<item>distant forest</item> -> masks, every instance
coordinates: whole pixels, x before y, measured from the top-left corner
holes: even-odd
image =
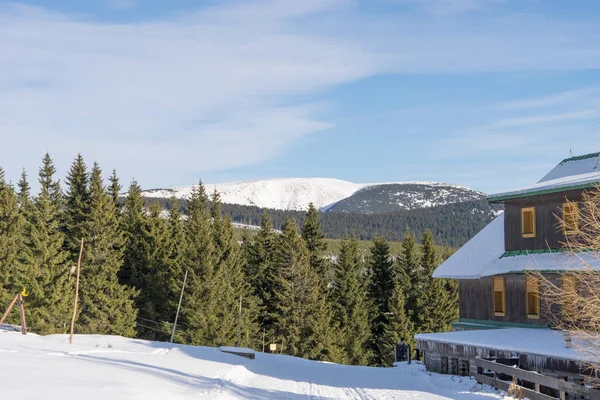
[[[502,208],[498,206],[490,206],[486,200],[476,200],[428,208],[398,211],[389,213],[373,214],[330,212],[320,213],[321,227],[326,237],[336,239],[352,235],[362,240],[371,240],[377,236],[383,236],[392,241],[401,241],[407,228],[418,237],[422,236],[426,229],[430,229],[437,244],[455,247],[461,246],[482,229],[494,218],[496,212]],[[234,222],[250,225],[259,226],[265,212],[271,217],[274,229],[281,229],[287,217],[294,219],[300,225],[304,224],[305,212],[268,209],[251,206],[228,204],[223,204],[223,213],[230,216]],[[161,207],[167,209],[171,208],[169,199],[145,198],[146,203],[158,202]],[[186,200],[180,200],[180,205],[182,212],[186,206]]]

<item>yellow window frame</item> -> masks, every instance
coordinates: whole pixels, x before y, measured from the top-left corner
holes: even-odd
[[[522,238],[532,238],[536,237],[536,207],[527,207],[521,209],[522,231]],[[525,219],[527,213],[531,213],[531,232],[526,232]]]
[[[565,235],[570,235],[579,233],[579,207],[577,202],[567,202],[562,204],[562,209],[563,231]],[[572,219],[572,223],[570,227],[567,224],[567,217],[570,213]]]
[[[526,276],[526,311],[528,319],[539,319],[541,314],[540,281],[538,277]],[[533,309],[534,312],[529,312]]]
[[[495,316],[506,316],[506,284],[505,277],[493,277],[493,285],[492,308]],[[501,293],[501,311],[497,309],[496,292]]]

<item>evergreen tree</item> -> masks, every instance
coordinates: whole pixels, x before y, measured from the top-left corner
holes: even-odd
[[[141,270],[144,268],[143,239],[144,241],[142,228],[144,220],[143,209],[143,204],[141,194],[141,189],[134,179],[130,185],[128,190],[128,194],[124,204],[121,219],[121,226],[124,236],[125,241],[124,254],[124,262],[123,267],[120,271],[119,278],[122,285],[128,286],[140,289],[143,283],[141,280]]]
[[[31,205],[31,189],[27,179],[27,173],[25,169],[23,169],[20,178],[18,182],[18,187],[19,189],[17,193],[18,202],[21,209],[25,209]]]
[[[141,261],[137,270],[136,286],[140,291],[136,304],[139,311],[139,319],[143,321],[138,330],[140,336],[147,339],[156,340],[166,340],[169,335],[169,331],[162,331],[159,324],[172,318],[171,310],[174,294],[165,283],[170,272],[173,245],[171,241],[172,236],[169,230],[169,221],[161,216],[162,211],[156,202],[149,207],[147,215],[143,218],[141,226],[140,257]],[[148,327],[153,322],[157,325]],[[180,277],[179,273],[175,278]]]
[[[42,334],[66,332],[70,319],[74,279],[69,279],[70,263],[70,254],[64,250],[65,240],[64,235],[60,229],[61,222],[62,196],[59,181],[54,180],[55,168],[52,160],[47,153],[43,159],[43,165],[40,169],[39,175],[40,193],[35,199],[26,225],[25,246],[22,261],[24,265],[25,277],[24,285],[30,293],[28,300],[28,323],[32,331]]]
[[[388,366],[392,365],[394,358],[394,344],[402,340],[410,344],[412,349],[415,349],[414,332],[414,326],[410,318],[406,315],[405,298],[401,286],[397,285],[392,294],[389,305],[390,310],[389,319],[389,324],[386,330],[386,338],[384,342],[386,347],[384,354],[383,364]]]
[[[302,229],[302,237],[305,242],[310,255],[310,265],[313,270],[316,271],[322,283],[326,285],[329,280],[327,274],[327,263],[322,254],[327,250],[327,245],[324,239],[324,235],[321,229],[318,212],[313,203],[310,203],[304,222]]]
[[[407,314],[417,329],[422,324],[422,314],[424,310],[426,299],[424,290],[426,278],[421,266],[414,237],[407,228],[402,245],[402,256],[399,263],[400,269],[403,273],[400,280],[405,296]],[[406,277],[408,277],[408,282],[406,282]]]
[[[108,190],[111,197],[116,207],[116,209],[118,212],[120,208],[119,199],[119,195],[122,188],[122,187],[116,174],[116,170],[113,169],[112,173],[109,178],[110,185],[108,186]]]
[[[276,312],[275,327],[279,341],[283,343],[285,353],[292,355],[314,359],[325,359],[332,350],[334,339],[333,333],[330,329],[331,323],[331,314],[324,295],[321,291],[321,287],[317,273],[310,266],[310,255],[303,240],[298,234],[296,222],[289,218],[284,224],[283,233],[279,239],[275,258],[275,262],[280,272],[280,286],[275,293],[276,303]]]
[[[373,242],[373,246],[371,249],[371,259],[370,278],[368,288],[368,295],[373,304],[371,323],[371,348],[373,355],[373,362],[377,365],[386,365],[389,355],[390,349],[393,343],[389,344],[389,323],[390,303],[396,284],[396,271],[390,255],[389,243],[382,237],[377,237]]]
[[[367,365],[370,360],[368,344],[370,337],[369,312],[369,304],[366,297],[366,282],[358,250],[358,242],[356,238],[343,240],[337,260],[334,266],[334,276],[332,292],[332,299],[334,320],[339,328],[339,340],[344,352],[344,362],[355,365]]]
[[[81,154],[78,154],[71,167],[66,179],[66,192],[64,206],[62,213],[64,221],[64,229],[66,240],[66,248],[71,254],[72,262],[76,262],[79,253],[80,241],[85,235],[88,229],[86,225],[89,219],[90,207],[90,197],[89,176],[86,165]]]
[[[23,283],[23,273],[19,259],[19,255],[22,249],[24,221],[22,215],[19,211],[19,207],[17,197],[12,187],[7,184],[4,179],[4,171],[0,167],[0,305],[1,309],[7,306],[12,299],[21,289]]]
[[[280,272],[277,265],[274,260],[277,241],[277,235],[272,231],[271,221],[268,214],[265,211],[261,222],[260,229],[254,236],[252,240],[244,245],[246,256],[246,269],[245,273],[255,295],[258,299],[261,310],[259,317],[259,326],[271,335],[274,323],[277,316],[276,309],[276,298],[275,293],[281,290]]]
[[[456,284],[449,280],[432,278],[432,274],[441,261],[436,249],[432,235],[430,231],[426,230],[423,236],[422,243],[421,269],[425,276],[423,302],[424,304],[423,311],[416,320],[418,332],[432,332],[449,331],[452,323],[458,318],[458,296]]]
[[[216,307],[216,288],[214,284],[214,249],[210,206],[203,183],[200,181],[198,185],[194,187],[187,205],[186,214],[188,218],[185,222],[186,245],[185,252],[185,267],[189,272],[186,292],[182,309],[182,325],[186,327],[178,336],[178,340],[188,342],[195,345],[213,345],[215,338],[210,332],[214,333],[219,322],[214,311]]]
[[[132,288],[119,284],[118,274],[123,264],[123,253],[124,239],[119,227],[112,198],[103,185],[101,171],[98,165],[94,164],[89,185],[89,210],[85,224],[83,264],[81,268],[80,303],[77,324],[77,329],[79,333],[133,336],[135,331],[137,311],[134,307],[135,292]]]

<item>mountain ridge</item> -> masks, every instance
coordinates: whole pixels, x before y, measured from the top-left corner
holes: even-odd
[[[355,183],[333,178],[276,178],[272,179],[228,182],[205,185],[208,190],[217,189],[223,203],[253,206],[270,209],[304,211],[311,202],[319,209],[326,212],[340,211],[345,212],[385,212],[429,207],[464,201],[484,199],[486,194],[454,183],[423,181],[368,183]],[[195,185],[163,188],[143,190],[142,195],[148,198],[168,198],[174,196],[180,199],[188,199]],[[364,206],[364,202],[371,202],[376,205]],[[389,202],[382,207],[375,204]],[[357,201],[363,201],[362,207]],[[354,195],[358,198],[353,200]]]

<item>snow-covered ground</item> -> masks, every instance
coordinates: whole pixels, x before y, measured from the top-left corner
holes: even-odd
[[[417,364],[386,368],[355,367],[309,361],[292,357],[257,353],[255,361],[224,353],[215,348],[189,346],[97,335],[75,335],[73,345],[68,345],[68,335],[37,336],[32,334],[23,336],[19,333],[0,329],[0,398],[60,400],[76,397],[87,400],[106,399],[293,399],[466,399],[503,398],[490,388],[479,385],[472,379],[426,373],[421,365]]]
[[[281,178],[275,179],[208,184],[204,185],[210,194],[215,188],[219,193],[224,203],[254,206],[273,209],[306,211],[311,202],[319,209],[325,209],[363,189],[371,188],[381,185],[387,185],[395,183],[368,183],[364,184],[329,178]],[[188,199],[194,187],[193,185],[161,189],[151,189],[142,191],[145,197],[166,198],[173,196],[184,199]],[[437,187],[450,187],[468,189],[458,185],[435,182],[396,182],[400,184],[416,184]],[[426,207],[440,203],[430,204],[424,200],[420,200],[420,207]],[[419,203],[419,199],[414,199],[415,202]]]

